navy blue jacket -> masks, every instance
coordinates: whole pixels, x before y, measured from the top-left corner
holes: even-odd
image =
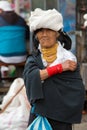
[[[69,71],[64,72],[60,74],[57,74],[49,78],[48,78],[42,82],[41,81],[39,71],[39,69],[44,69],[44,67],[41,58],[40,51],[38,54],[30,55],[27,61],[24,69],[23,76],[26,88],[27,95],[30,103],[35,105],[34,113],[39,114],[46,117],[59,121],[70,123],[77,123],[81,122],[82,111],[84,102],[85,93],[85,89],[83,84],[82,79],[80,75],[79,67],[74,71],[73,72]]]

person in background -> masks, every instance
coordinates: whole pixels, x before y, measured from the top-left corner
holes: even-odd
[[[38,115],[45,117],[46,117],[51,126],[53,130],[72,130],[72,124],[75,123],[80,123],[81,121],[82,112],[83,108],[85,91],[81,76],[80,75],[78,63],[75,55],[73,54],[68,50],[64,48],[63,47],[61,43],[58,39],[60,35],[63,30],[63,19],[61,14],[55,9],[43,10],[38,8],[31,12],[31,15],[29,21],[30,27],[30,31],[33,32],[33,38],[34,50],[31,55],[30,54],[26,62],[23,74],[24,81],[26,89],[27,96],[29,101],[31,105],[31,110],[29,120],[29,125],[32,123],[37,116]]]
[[[0,0],[0,60],[7,63],[17,63],[24,62],[26,60],[27,52],[26,41],[29,41],[29,29],[28,25],[27,25],[25,20],[15,12],[14,11],[12,7],[11,8],[11,3],[10,3],[7,1],[2,0],[1,2]]]

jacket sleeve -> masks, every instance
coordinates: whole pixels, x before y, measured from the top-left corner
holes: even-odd
[[[39,72],[39,68],[37,64],[36,65],[35,61],[32,56],[30,56],[27,61],[24,68],[23,77],[26,89],[27,96],[29,101],[31,102],[29,103],[34,103],[36,100],[44,98],[43,97],[42,85]]]

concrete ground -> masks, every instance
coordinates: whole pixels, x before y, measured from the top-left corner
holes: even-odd
[[[87,130],[87,114],[83,114],[81,123],[79,124],[74,124],[73,126],[73,130]]]

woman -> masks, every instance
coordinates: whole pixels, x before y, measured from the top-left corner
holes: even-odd
[[[54,9],[45,11],[40,9],[36,9],[36,10],[32,12],[29,20],[30,24],[30,31],[35,33],[34,34],[34,41],[35,51],[29,57],[26,63],[23,75],[26,88],[27,95],[32,107],[31,106],[31,111],[30,115],[29,124],[36,118],[37,114],[47,118],[53,130],[72,130],[72,123],[77,123],[81,121],[81,117],[82,113],[84,98],[84,88],[77,64],[77,62],[76,58],[72,53],[67,50],[63,48],[59,41],[57,40],[63,27],[63,20],[62,16],[58,11]]]

